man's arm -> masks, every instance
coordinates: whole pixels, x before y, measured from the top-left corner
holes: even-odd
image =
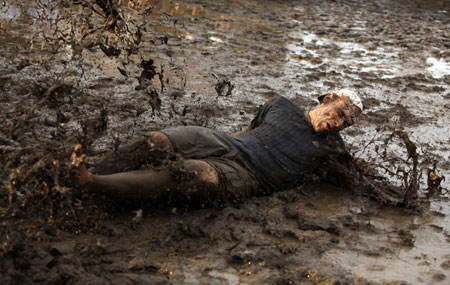
[[[246,133],[251,130],[250,126],[247,126],[247,127],[240,131],[238,131],[234,133],[229,134],[229,136],[234,137],[235,137],[241,134]]]

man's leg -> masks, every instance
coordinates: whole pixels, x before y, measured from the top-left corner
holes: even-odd
[[[129,144],[121,146],[110,154],[106,156],[103,160],[90,170],[90,172],[98,174],[111,174],[121,172],[136,170],[147,164],[158,164],[165,160],[173,150],[173,147],[168,137],[163,133],[155,131],[150,133],[148,137],[142,137],[133,141]]]
[[[209,164],[201,160],[185,160],[180,165],[166,167],[159,170],[152,169],[131,171],[105,175],[96,175],[87,171],[83,163],[85,156],[81,154],[81,148],[76,147],[71,158],[71,166],[77,169],[77,175],[75,183],[93,193],[105,194],[128,199],[155,199],[165,194],[173,192],[177,192],[189,195],[208,198],[207,196],[219,191],[219,179],[217,171]]]

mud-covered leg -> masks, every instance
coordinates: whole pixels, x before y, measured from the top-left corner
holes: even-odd
[[[179,166],[170,168],[173,178],[178,182],[177,191],[182,193],[189,197],[205,200],[213,200],[217,198],[220,187],[219,175],[216,170],[208,163],[202,160],[184,160]]]
[[[219,179],[218,174],[214,168],[204,161],[198,160],[187,160],[175,166],[158,169],[149,169],[118,173],[107,175],[92,175],[92,182],[84,187],[91,192],[99,193],[129,199],[156,199],[166,194],[176,193],[208,199],[214,197],[219,189]]]
[[[93,173],[106,175],[107,174],[136,170],[147,164],[158,165],[167,158],[169,154],[174,150],[168,138],[164,133],[158,132],[151,132],[148,137],[142,137],[133,141],[129,144],[120,147],[107,156],[98,164],[89,170]]]

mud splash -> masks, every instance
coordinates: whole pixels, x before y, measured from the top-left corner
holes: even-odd
[[[342,86],[357,89],[363,98],[366,112],[357,128],[346,130],[345,139],[354,156],[376,164],[387,136],[397,130],[408,133],[420,157],[439,158],[434,170],[426,173],[427,160],[415,164],[425,172],[418,182],[425,192],[427,178],[449,176],[449,149],[448,104],[449,91],[448,16],[450,9],[441,1],[377,1],[371,2],[339,1],[252,2],[248,1],[181,2],[157,1],[152,6],[136,1],[126,1],[110,10],[100,5],[89,7],[67,1],[41,1],[31,8],[18,1],[5,1],[0,18],[0,76],[2,124],[1,133],[1,205],[2,209],[0,270],[3,283],[214,283],[236,284],[311,283],[317,284],[387,282],[430,283],[445,284],[448,280],[450,227],[448,197],[434,196],[429,206],[420,213],[381,205],[363,196],[319,182],[265,197],[258,197],[240,204],[210,209],[187,209],[180,203],[161,208],[154,204],[111,201],[106,197],[93,197],[71,190],[64,164],[74,143],[83,143],[93,164],[114,148],[151,130],[174,125],[202,125],[230,133],[247,126],[258,106],[275,94],[282,94],[305,108],[315,106],[314,96]],[[400,159],[383,167],[388,169],[401,165],[409,158],[404,140],[391,140],[387,149]],[[9,182],[15,182],[15,194],[6,190]],[[42,199],[35,203],[29,193],[38,193]],[[443,180],[441,186],[449,189],[449,181]],[[68,12],[79,16],[66,18]],[[40,23],[38,15],[47,20]],[[399,169],[407,174],[411,169]]]

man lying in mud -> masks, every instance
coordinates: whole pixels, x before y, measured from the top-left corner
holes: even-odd
[[[176,127],[152,132],[128,145],[121,147],[106,157],[95,167],[88,171],[84,164],[86,156],[81,154],[81,146],[77,145],[71,156],[70,167],[76,170],[75,184],[91,192],[112,195],[128,199],[157,199],[169,194],[178,193],[193,198],[223,201],[236,201],[248,197],[288,189],[302,183],[305,175],[320,170],[330,157],[345,153],[344,145],[338,132],[354,124],[363,110],[362,102],[357,94],[348,90],[341,90],[318,97],[320,105],[306,112],[287,99],[277,95],[262,106],[248,127],[241,131],[228,135],[203,127]]]

